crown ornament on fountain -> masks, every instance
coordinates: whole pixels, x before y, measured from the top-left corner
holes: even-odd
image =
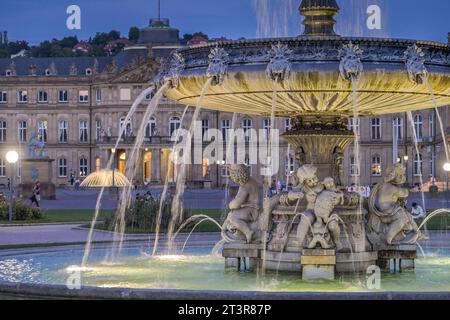
[[[212,79],[211,84],[213,86],[222,84],[224,80],[228,70],[228,61],[229,53],[224,49],[219,47],[215,47],[211,49],[211,50],[208,56],[209,60],[209,64],[207,69],[206,74],[208,78]]]
[[[349,44],[343,46],[339,52],[338,56],[340,60],[339,70],[341,77],[345,80],[351,81],[355,81],[359,78],[362,73],[363,69],[363,65],[361,59],[363,52],[358,45],[354,45],[351,41]]]
[[[267,67],[266,72],[267,76],[274,82],[282,82],[286,80],[290,77],[291,71],[291,67],[290,56],[293,51],[289,49],[288,45],[283,45],[279,42],[278,44],[272,46],[268,53],[268,54],[271,59]]]
[[[176,51],[175,50],[172,54],[172,58],[171,60],[169,69],[165,76],[164,81],[169,83],[171,88],[178,88],[180,83],[179,78],[180,80],[181,73],[184,69],[186,64],[184,58],[180,52]]]
[[[428,72],[425,65],[425,55],[422,49],[415,44],[409,47],[408,47],[404,54],[405,62],[409,78],[413,83],[418,84],[422,84],[427,76]]]
[[[167,59],[161,57],[161,58],[158,59],[159,68],[158,72],[154,78],[151,82],[155,87],[156,90],[160,89],[163,86],[169,70],[169,65]]]
[[[338,15],[340,9],[337,4],[336,0],[302,0],[299,10],[300,14],[304,16],[303,24],[305,28],[303,36],[338,36],[334,30],[334,26],[337,22],[333,18]]]

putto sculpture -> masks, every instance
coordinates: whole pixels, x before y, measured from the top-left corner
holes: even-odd
[[[266,69],[266,73],[271,80],[277,82],[282,82],[290,77],[291,69],[291,64],[289,60],[292,52],[287,45],[283,45],[279,42],[278,44],[272,46],[268,53],[268,54],[271,59]]]
[[[404,57],[409,79],[416,84],[422,84],[424,80],[427,76],[428,72],[425,66],[425,56],[423,50],[415,44],[407,48],[405,52]]]
[[[172,59],[170,63],[169,69],[165,75],[164,82],[168,82],[169,83],[171,88],[177,88],[179,87],[179,83],[180,75],[183,70],[185,67],[185,60],[183,56],[180,52],[176,51],[172,53]]]
[[[217,47],[211,49],[210,53],[208,56],[209,60],[209,64],[206,73],[207,77],[212,79],[211,85],[220,85],[222,84],[227,73],[228,65],[227,63],[228,59],[228,54],[225,49]]]
[[[383,182],[376,185],[369,198],[369,216],[368,221],[369,239],[377,245],[415,244],[418,239],[424,238],[414,220],[408,211],[405,207],[407,199],[409,195],[409,190],[402,185],[406,182],[405,169],[401,164],[397,164],[392,167],[388,168]]]
[[[353,81],[359,78],[363,70],[363,66],[361,58],[363,51],[359,47],[351,42],[348,44],[343,46],[339,53],[340,62],[339,69],[341,77],[345,80]]]

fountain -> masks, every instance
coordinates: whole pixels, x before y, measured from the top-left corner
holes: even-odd
[[[301,166],[296,173],[299,183],[294,191],[261,201],[257,195],[255,183],[242,166],[232,166],[231,179],[240,185],[238,196],[230,204],[230,211],[223,227],[225,266],[239,268],[240,261],[248,261],[251,269],[302,271],[306,278],[334,278],[336,273],[366,272],[369,266],[377,264],[386,268],[392,259],[400,259],[403,269],[414,267],[416,241],[423,236],[402,203],[408,198],[408,191],[399,185],[404,182],[404,169],[397,165],[389,169],[383,182],[374,189],[367,204],[358,196],[342,191],[343,155],[351,143],[355,144],[355,157],[359,166],[359,132],[347,130],[348,118],[398,113],[450,105],[450,48],[445,44],[424,41],[369,38],[346,38],[336,34],[334,17],[340,12],[335,0],[320,1],[303,0],[299,9],[304,18],[305,34],[295,38],[224,41],[177,50],[174,61],[183,60],[183,66],[176,69],[176,84],[167,90],[166,97],[183,104],[194,104],[201,94],[203,85],[209,79],[213,79],[210,89],[202,97],[203,107],[214,110],[275,117],[291,117],[292,129],[282,135],[292,147]],[[210,56],[219,57],[212,75]]]

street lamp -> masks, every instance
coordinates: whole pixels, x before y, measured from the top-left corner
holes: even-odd
[[[8,206],[9,214],[9,222],[12,222],[13,215],[12,211],[13,205],[13,184],[14,172],[13,167],[15,163],[19,160],[19,156],[17,152],[12,150],[13,151],[8,151],[6,154],[6,159],[7,161],[10,165],[11,171],[9,187],[9,202]]]
[[[115,157],[116,149],[114,148],[112,148],[111,151],[113,159],[112,160],[112,187],[116,186],[115,185]]]
[[[403,158],[403,159],[405,163],[406,179],[406,185],[408,185],[408,162],[409,158],[408,155],[405,155]]]
[[[449,183],[450,167],[450,163],[446,162],[448,163],[445,163],[443,168],[446,173],[447,177],[446,176],[447,192],[447,208],[449,208]]]

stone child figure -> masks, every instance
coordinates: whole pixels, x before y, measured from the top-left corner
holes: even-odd
[[[401,164],[396,164],[395,166],[388,168],[384,182],[376,185],[369,198],[369,213],[368,228],[372,235],[376,235],[382,241],[389,245],[396,244],[413,244],[419,239],[423,237],[412,217],[404,206],[405,201],[409,195],[409,190],[401,186],[406,182],[405,170]]]
[[[239,185],[239,189],[237,195],[229,204],[230,211],[224,223],[222,233],[223,238],[229,242],[240,241],[244,240],[240,235],[244,235],[246,243],[251,243],[255,237],[255,233],[258,229],[258,222],[260,214],[260,196],[259,198],[260,189],[257,183],[250,175],[246,165],[240,164],[242,165],[232,165],[230,171],[230,179]]]
[[[344,201],[344,194],[335,185],[333,178],[328,177],[324,179],[323,184],[325,188],[317,197],[314,208],[314,213],[316,217],[316,221],[313,225],[313,240],[308,247],[313,249],[319,243],[323,249],[332,247],[329,245],[324,245],[324,242],[317,239],[320,226],[323,226],[323,234],[328,230],[336,247],[336,250],[341,251],[343,247],[340,240],[340,233],[339,218],[336,214],[332,214],[337,205],[343,205]]]

